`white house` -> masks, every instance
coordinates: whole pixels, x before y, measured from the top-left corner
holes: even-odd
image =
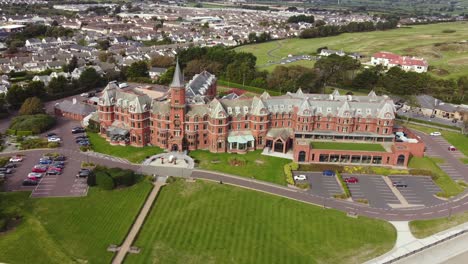
[[[371,64],[375,66],[376,65],[381,65],[388,68],[399,67],[405,71],[411,71],[419,73],[427,72],[429,66],[426,60],[422,58],[403,56],[398,55],[390,52],[379,52],[374,54],[371,58]]]

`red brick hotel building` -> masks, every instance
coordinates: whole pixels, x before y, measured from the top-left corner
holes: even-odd
[[[404,131],[409,138],[413,138],[411,142],[396,142],[394,132],[395,107],[392,100],[386,96],[377,96],[373,91],[366,96],[340,95],[337,90],[331,94],[307,94],[300,91],[280,96],[271,96],[267,93],[252,98],[242,97],[233,100],[216,98],[216,77],[206,72],[197,75],[186,85],[178,64],[168,94],[160,98],[152,98],[141,91],[120,89],[116,84],[110,83],[103,92],[98,104],[98,110],[102,136],[106,137],[112,144],[140,146],[153,145],[172,151],[204,149],[214,152],[244,153],[252,150],[268,148],[269,152],[291,153],[294,160],[300,162],[383,165],[392,166],[407,166],[410,155],[423,156],[424,144],[408,131]],[[362,143],[373,143],[382,145],[382,150],[376,151],[331,149],[326,147],[321,149],[314,148],[313,142],[325,142]]]

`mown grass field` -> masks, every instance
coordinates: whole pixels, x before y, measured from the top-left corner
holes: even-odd
[[[404,55],[410,55],[424,57],[429,61],[429,64],[435,68],[431,73],[442,78],[448,78],[457,77],[468,74],[468,42],[463,42],[468,40],[468,22],[456,22],[452,23],[445,23],[414,26],[385,31],[379,31],[360,33],[348,33],[337,36],[323,38],[305,39],[294,38],[258,44],[245,45],[235,49],[239,51],[252,52],[257,58],[257,66],[261,69],[270,60],[277,61],[289,54],[297,55],[315,53],[318,48],[326,46],[330,49],[343,50],[346,52],[358,52],[366,56],[368,60],[373,53],[380,51],[389,51]],[[314,61],[299,62],[300,65],[313,67]],[[443,30],[454,30],[457,32],[449,33],[444,33]],[[275,66],[263,68],[271,71]]]
[[[198,164],[200,169],[204,169],[222,172],[255,179],[274,183],[282,185],[286,185],[286,181],[283,169],[284,165],[292,161],[286,159],[262,155],[260,150],[250,152],[241,155],[226,153],[211,153],[205,150],[198,150],[190,152],[190,156],[193,157]],[[244,163],[237,166],[232,164],[237,161]]]
[[[322,208],[262,193],[226,185],[200,181],[189,183],[177,181],[163,188],[135,243],[141,250],[139,254],[132,254],[127,256],[125,263],[241,263],[271,264],[278,263],[359,263],[388,251],[393,247],[396,237],[395,229],[388,222],[361,217],[357,219],[348,217],[342,212]]]
[[[315,141],[311,143],[313,148],[318,149],[344,150],[365,151],[378,151],[385,152],[385,148],[380,144],[368,143],[350,143],[328,142],[317,142]]]
[[[0,206],[7,211],[19,212],[23,217],[20,224],[13,229],[4,234],[0,234],[0,261],[8,263],[62,264],[67,263],[109,263],[114,255],[106,250],[110,244],[121,244],[152,186],[148,181],[143,181],[138,184],[128,188],[109,191],[104,191],[94,187],[90,189],[87,197],[77,198],[49,198],[33,199],[29,198],[30,192],[20,192],[0,193]]]
[[[468,222],[468,211],[463,213],[457,214],[452,215],[449,219],[448,217],[426,220],[417,220],[409,222],[410,229],[413,235],[417,238],[424,238],[437,233],[467,222]]]
[[[107,141],[96,133],[87,132],[92,149],[97,152],[114,156],[123,158],[128,160],[133,163],[140,163],[144,161],[146,157],[161,153],[164,151],[159,147],[147,146],[143,147],[125,146],[114,146],[110,145]]]
[[[436,163],[443,163],[442,159],[433,158],[429,157],[412,157],[409,161],[408,168],[426,170],[430,171],[438,177],[434,181],[437,185],[442,190],[441,197],[448,197],[455,196],[459,194],[464,191],[464,187],[456,182],[441,169]]]

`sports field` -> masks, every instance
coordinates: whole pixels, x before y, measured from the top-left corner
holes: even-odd
[[[330,49],[341,50],[348,52],[358,52],[368,57],[363,60],[370,60],[369,56],[378,51],[389,51],[404,55],[412,55],[426,58],[434,68],[430,73],[443,78],[457,77],[468,73],[468,22],[455,22],[453,23],[447,23],[413,26],[385,31],[378,31],[362,33],[348,33],[337,36],[323,38],[303,39],[296,38],[238,47],[236,50],[240,51],[251,52],[257,57],[257,66],[263,69],[272,70],[275,66],[264,67],[269,60],[276,61],[290,54],[297,55],[315,53],[318,48],[327,46]],[[314,61],[303,61],[298,64],[309,66],[313,66]],[[446,33],[451,30],[456,32]]]
[[[127,256],[125,263],[254,263],[258,264],[265,263],[359,263],[390,250],[393,246],[396,238],[395,230],[388,222],[361,217],[357,219],[348,217],[342,212],[326,209],[271,195],[217,183],[198,181],[194,183],[188,183],[184,181],[177,181],[163,188],[136,241],[136,245],[141,249],[140,253]]]

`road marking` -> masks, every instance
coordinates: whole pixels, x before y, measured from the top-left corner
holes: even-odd
[[[443,209],[438,211],[436,212],[442,212],[447,211],[447,209]]]

